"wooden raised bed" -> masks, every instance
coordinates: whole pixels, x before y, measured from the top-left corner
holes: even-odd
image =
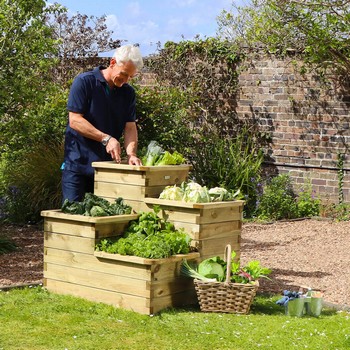
[[[244,201],[240,200],[234,201],[203,203],[190,203],[179,201],[166,200],[155,198],[146,198],[145,201],[151,211],[154,205],[159,205],[161,208],[161,216],[174,224],[176,228],[183,228],[193,239],[192,244],[199,252],[202,259],[214,256],[219,256],[223,257],[226,245],[230,244],[232,248],[237,254],[238,259],[240,255],[240,248]]]
[[[165,187],[171,185],[180,184],[188,179],[188,175],[191,168],[190,165],[149,166],[132,166],[125,164],[116,164],[115,162],[104,161],[106,162],[93,162],[92,165],[95,170],[94,194],[112,201],[116,198],[122,197],[126,203],[130,205],[137,212],[148,209],[143,200],[148,197],[158,197]]]
[[[165,259],[147,259],[131,256],[125,256],[95,251],[95,246],[101,238],[120,235],[131,220],[136,219],[138,215],[125,215],[95,218],[78,215],[65,214],[57,210],[52,211],[43,211],[44,223],[44,285],[48,290],[56,293],[72,295],[85,298],[92,301],[102,302],[143,314],[154,314],[165,308],[184,305],[193,304],[197,301],[192,279],[180,275],[181,262],[185,258],[189,260],[198,259],[200,253],[193,253],[186,255],[178,255]]]

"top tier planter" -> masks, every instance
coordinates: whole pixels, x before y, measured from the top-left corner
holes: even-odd
[[[144,202],[144,198],[153,197],[157,198],[166,186],[175,185],[180,185],[183,181],[187,181],[189,173],[192,167],[191,165],[148,166],[133,166],[125,164],[117,164],[112,161],[94,162],[92,164],[95,170],[95,174],[94,193],[99,196],[111,200],[120,197],[136,211],[150,211]]]

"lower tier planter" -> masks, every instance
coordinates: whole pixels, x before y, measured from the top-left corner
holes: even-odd
[[[45,211],[41,213],[44,218],[44,285],[49,291],[61,294],[67,294],[85,298],[92,301],[101,302],[143,314],[154,314],[166,308],[193,304],[197,302],[195,290],[192,279],[180,275],[182,259],[195,260],[199,258],[199,253],[194,253],[173,256],[165,259],[148,259],[132,256],[125,256],[95,251],[95,246],[101,238],[110,237],[121,234],[130,220],[136,219],[138,215],[125,215],[94,218],[77,215],[64,214],[59,211]]]

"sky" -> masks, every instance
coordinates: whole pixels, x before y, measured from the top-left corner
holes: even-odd
[[[244,0],[140,0],[111,0],[102,2],[98,0],[56,0],[51,2],[56,2],[66,7],[71,14],[78,13],[99,17],[103,15],[107,15],[106,22],[109,30],[113,31],[112,39],[118,39],[127,40],[122,44],[139,44],[143,56],[147,56],[156,52],[158,41],[163,46],[165,42],[170,41],[178,42],[182,40],[193,40],[198,34],[202,39],[215,36],[217,28],[217,17],[223,9],[230,10],[233,2],[236,5],[242,5]]]

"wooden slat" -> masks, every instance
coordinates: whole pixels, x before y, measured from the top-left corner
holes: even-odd
[[[52,279],[70,283],[90,287],[126,294],[142,297],[150,298],[150,282],[144,280],[122,276],[116,276],[101,272],[88,270],[84,270],[71,267],[63,266],[47,263],[44,272],[44,278]]]
[[[139,171],[148,171],[155,172],[174,169],[183,169],[188,170],[188,171],[192,169],[192,166],[190,165],[185,164],[181,165],[176,165],[154,166],[137,166],[125,164],[118,164],[113,161],[103,161],[101,162],[93,162],[92,165],[95,169],[113,169],[117,171],[120,170],[126,170],[138,172]]]
[[[184,223],[201,224],[208,224],[213,223],[226,222],[237,221],[242,219],[242,213],[232,208],[202,210],[193,208],[173,208],[173,210],[168,210],[167,208],[163,207],[159,215],[160,215],[167,220],[173,222],[174,224],[184,222]]]
[[[244,203],[245,202],[241,200],[231,201],[218,202],[200,203],[194,203],[190,202],[166,200],[157,198],[147,198],[146,200],[145,198],[145,203],[149,204],[153,204],[160,205],[166,207],[179,207],[183,208],[204,209],[218,208],[233,207],[243,207]]]
[[[128,170],[100,169],[96,169],[94,178],[96,182],[106,182],[116,184],[124,184],[129,185],[150,187],[155,186],[159,186],[180,185],[184,181],[188,180],[188,170],[183,168],[179,169],[175,168],[170,168],[163,169],[156,171],[143,171],[135,172]]]
[[[113,169],[107,169],[99,168],[95,170],[94,180],[98,182],[104,182],[124,184],[143,186],[147,186],[147,182],[145,171],[133,172],[129,170],[121,170],[117,171]]]
[[[228,236],[231,234],[233,235],[240,234],[241,230],[241,221],[237,220],[238,221],[232,221],[224,222],[209,224],[202,224],[202,225],[180,222],[174,222],[174,226],[178,229],[182,229],[193,239],[219,238]]]
[[[138,218],[138,214],[121,215],[107,216],[99,217],[95,217],[80,215],[76,215],[63,213],[59,208],[55,210],[48,210],[40,212],[42,217],[49,218],[54,218],[71,221],[75,221],[87,223],[105,223],[126,222]]]
[[[150,187],[140,186],[121,184],[116,184],[104,182],[94,182],[94,193],[99,196],[103,197],[116,198],[121,197],[124,199],[140,200],[144,198],[153,196],[158,196],[163,191],[164,187],[163,185]]]
[[[100,259],[90,254],[84,254],[76,252],[65,251],[51,248],[44,248],[44,263],[47,263],[76,268],[84,270],[89,270],[98,272],[102,272],[117,276],[121,276],[140,279],[147,281],[151,281],[154,274],[151,270],[151,266],[147,265],[133,264],[128,263],[128,262]]]
[[[240,237],[235,237],[230,236],[217,239],[194,240],[190,243],[197,248],[202,258],[204,256],[208,257],[219,256],[223,257],[224,255],[225,248],[227,244],[231,244],[232,250],[236,251],[240,251],[240,242],[239,244]]]
[[[45,232],[44,235],[45,239],[44,240],[44,248],[51,248],[83,253],[87,253],[93,255],[95,248],[95,239],[68,235],[62,234],[58,234],[49,232]]]
[[[67,220],[65,219],[63,220],[59,218],[54,218],[56,217],[50,218],[46,217],[44,220],[44,231],[47,232],[60,233],[70,235],[85,237],[91,238],[95,238],[95,224],[93,223],[78,221]]]
[[[132,295],[123,294],[100,289],[87,286],[78,285],[65,282],[48,279],[44,279],[44,286],[51,292],[60,294],[71,295],[78,297],[84,298],[91,301],[96,302],[102,302],[120,308],[137,312],[141,314],[148,315],[152,313],[149,304],[149,299]]]
[[[159,259],[150,259],[134,256],[128,256],[117,254],[111,254],[109,253],[96,251],[94,254],[97,258],[108,259],[118,261],[123,261],[137,264],[150,265],[171,264],[175,262],[181,261],[185,258],[190,259],[194,259],[200,256],[196,253],[182,254],[170,256],[169,258]]]

